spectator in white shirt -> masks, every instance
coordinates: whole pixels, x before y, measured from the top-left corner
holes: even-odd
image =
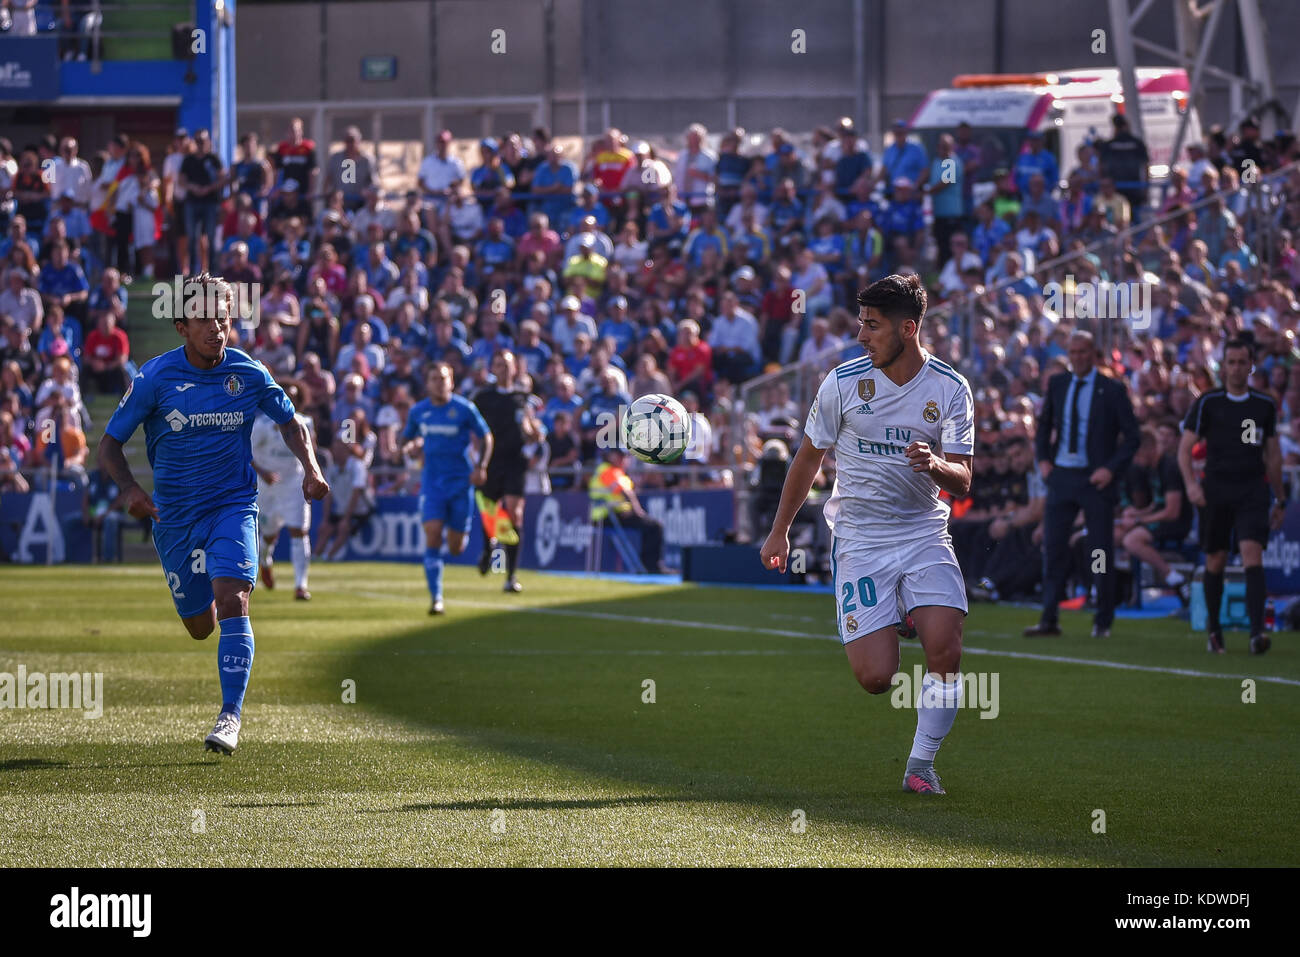
[[[384,351],[372,341],[373,332],[369,322],[356,322],[353,327],[352,340],[340,349],[334,372],[340,376],[346,375],[351,369],[353,356],[362,355],[366,358],[372,375],[383,370],[385,359]]]
[[[54,160],[53,172],[54,180],[50,195],[59,196],[70,191],[76,204],[84,208],[90,203],[93,174],[89,164],[78,156],[78,143],[73,137],[64,137],[60,144],[60,156]]]
[[[594,341],[598,334],[594,321],[590,317],[580,313],[581,303],[575,296],[567,296],[560,302],[560,311],[551,328],[551,332],[554,348],[567,357],[574,355],[576,338],[580,334],[586,334],[589,340]]]
[[[800,347],[798,358],[800,363],[810,362],[821,357],[817,367],[828,369],[838,364],[839,351],[845,344],[844,340],[831,334],[829,320],[820,316],[812,322],[810,335]]]
[[[703,143],[708,131],[703,124],[694,123],[686,130],[686,147],[679,156],[673,172],[673,178],[678,190],[678,194],[692,209],[704,206],[714,195],[714,177],[717,158],[713,152],[704,148]]]
[[[757,189],[752,182],[746,181],[740,186],[740,201],[730,209],[725,220],[726,229],[733,240],[738,240],[746,236],[745,217],[746,212],[752,212],[754,228],[761,230],[767,227],[768,208],[758,201]]]
[[[418,179],[426,200],[438,217],[445,213],[450,199],[456,196],[460,186],[467,178],[463,162],[456,156],[450,153],[450,145],[453,137],[450,130],[444,128],[438,135],[434,153],[425,157],[419,169]],[[427,221],[426,226],[432,230],[434,226]]]
[[[966,287],[962,277],[964,272],[970,268],[982,268],[982,262],[978,254],[970,249],[968,236],[962,232],[955,232],[950,239],[950,249],[951,255],[939,274],[939,288],[943,298],[948,298],[964,291]]]
[[[761,356],[758,324],[753,315],[739,308],[738,299],[734,291],[728,290],[721,297],[719,314],[713,322],[708,341],[712,350],[714,367],[720,376],[734,382],[741,382],[750,377],[756,372]]]

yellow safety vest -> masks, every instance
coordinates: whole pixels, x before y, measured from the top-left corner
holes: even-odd
[[[631,504],[624,495],[624,491],[632,487],[632,482],[623,470],[603,462],[596,470],[589,482],[590,519],[593,523],[606,519],[611,503],[618,514],[626,514],[632,510]]]

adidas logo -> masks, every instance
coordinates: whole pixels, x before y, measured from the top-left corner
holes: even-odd
[[[864,402],[864,403],[854,411],[859,414],[874,414],[868,403]]]

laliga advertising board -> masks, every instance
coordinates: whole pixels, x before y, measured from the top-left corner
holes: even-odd
[[[1268,593],[1273,594],[1300,595],[1300,502],[1292,501],[1287,507],[1282,527],[1271,534],[1263,557]]]
[[[520,567],[537,570],[585,571],[591,532],[589,517],[590,500],[586,492],[561,492],[548,495],[526,495],[523,546],[520,556]],[[722,543],[724,534],[734,526],[734,492],[729,489],[698,490],[647,490],[637,493],[648,514],[664,523],[664,562],[669,568],[680,571],[682,546]],[[342,555],[342,560],[404,561],[419,562],[424,558],[424,541],[417,496],[390,496],[379,498],[368,526],[352,537]],[[482,525],[476,518],[464,554],[447,560],[454,564],[473,564],[482,550]],[[621,571],[615,548],[602,548],[602,571]],[[289,560],[288,537],[282,534],[274,553],[275,560]],[[312,503],[313,538],[320,519],[320,503]],[[630,538],[638,533],[628,530]]]

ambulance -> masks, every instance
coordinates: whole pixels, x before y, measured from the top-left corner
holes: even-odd
[[[1044,133],[1044,147],[1056,156],[1063,181],[1078,162],[1077,149],[1081,144],[1109,139],[1113,132],[1111,116],[1127,111],[1118,69],[1106,68],[1027,74],[958,75],[950,88],[930,91],[911,118],[912,134],[921,140],[932,157],[940,133],[954,133],[963,120],[972,127],[972,136],[982,153],[975,181],[977,202],[980,193],[992,190],[990,184],[998,170],[1011,170],[1031,131]],[[1200,141],[1202,132],[1196,110],[1189,100],[1187,71],[1177,68],[1140,68],[1136,71],[1144,138],[1149,152],[1149,179],[1159,182],[1168,176],[1175,137],[1184,114],[1189,114],[1180,161],[1186,162],[1186,143]]]

